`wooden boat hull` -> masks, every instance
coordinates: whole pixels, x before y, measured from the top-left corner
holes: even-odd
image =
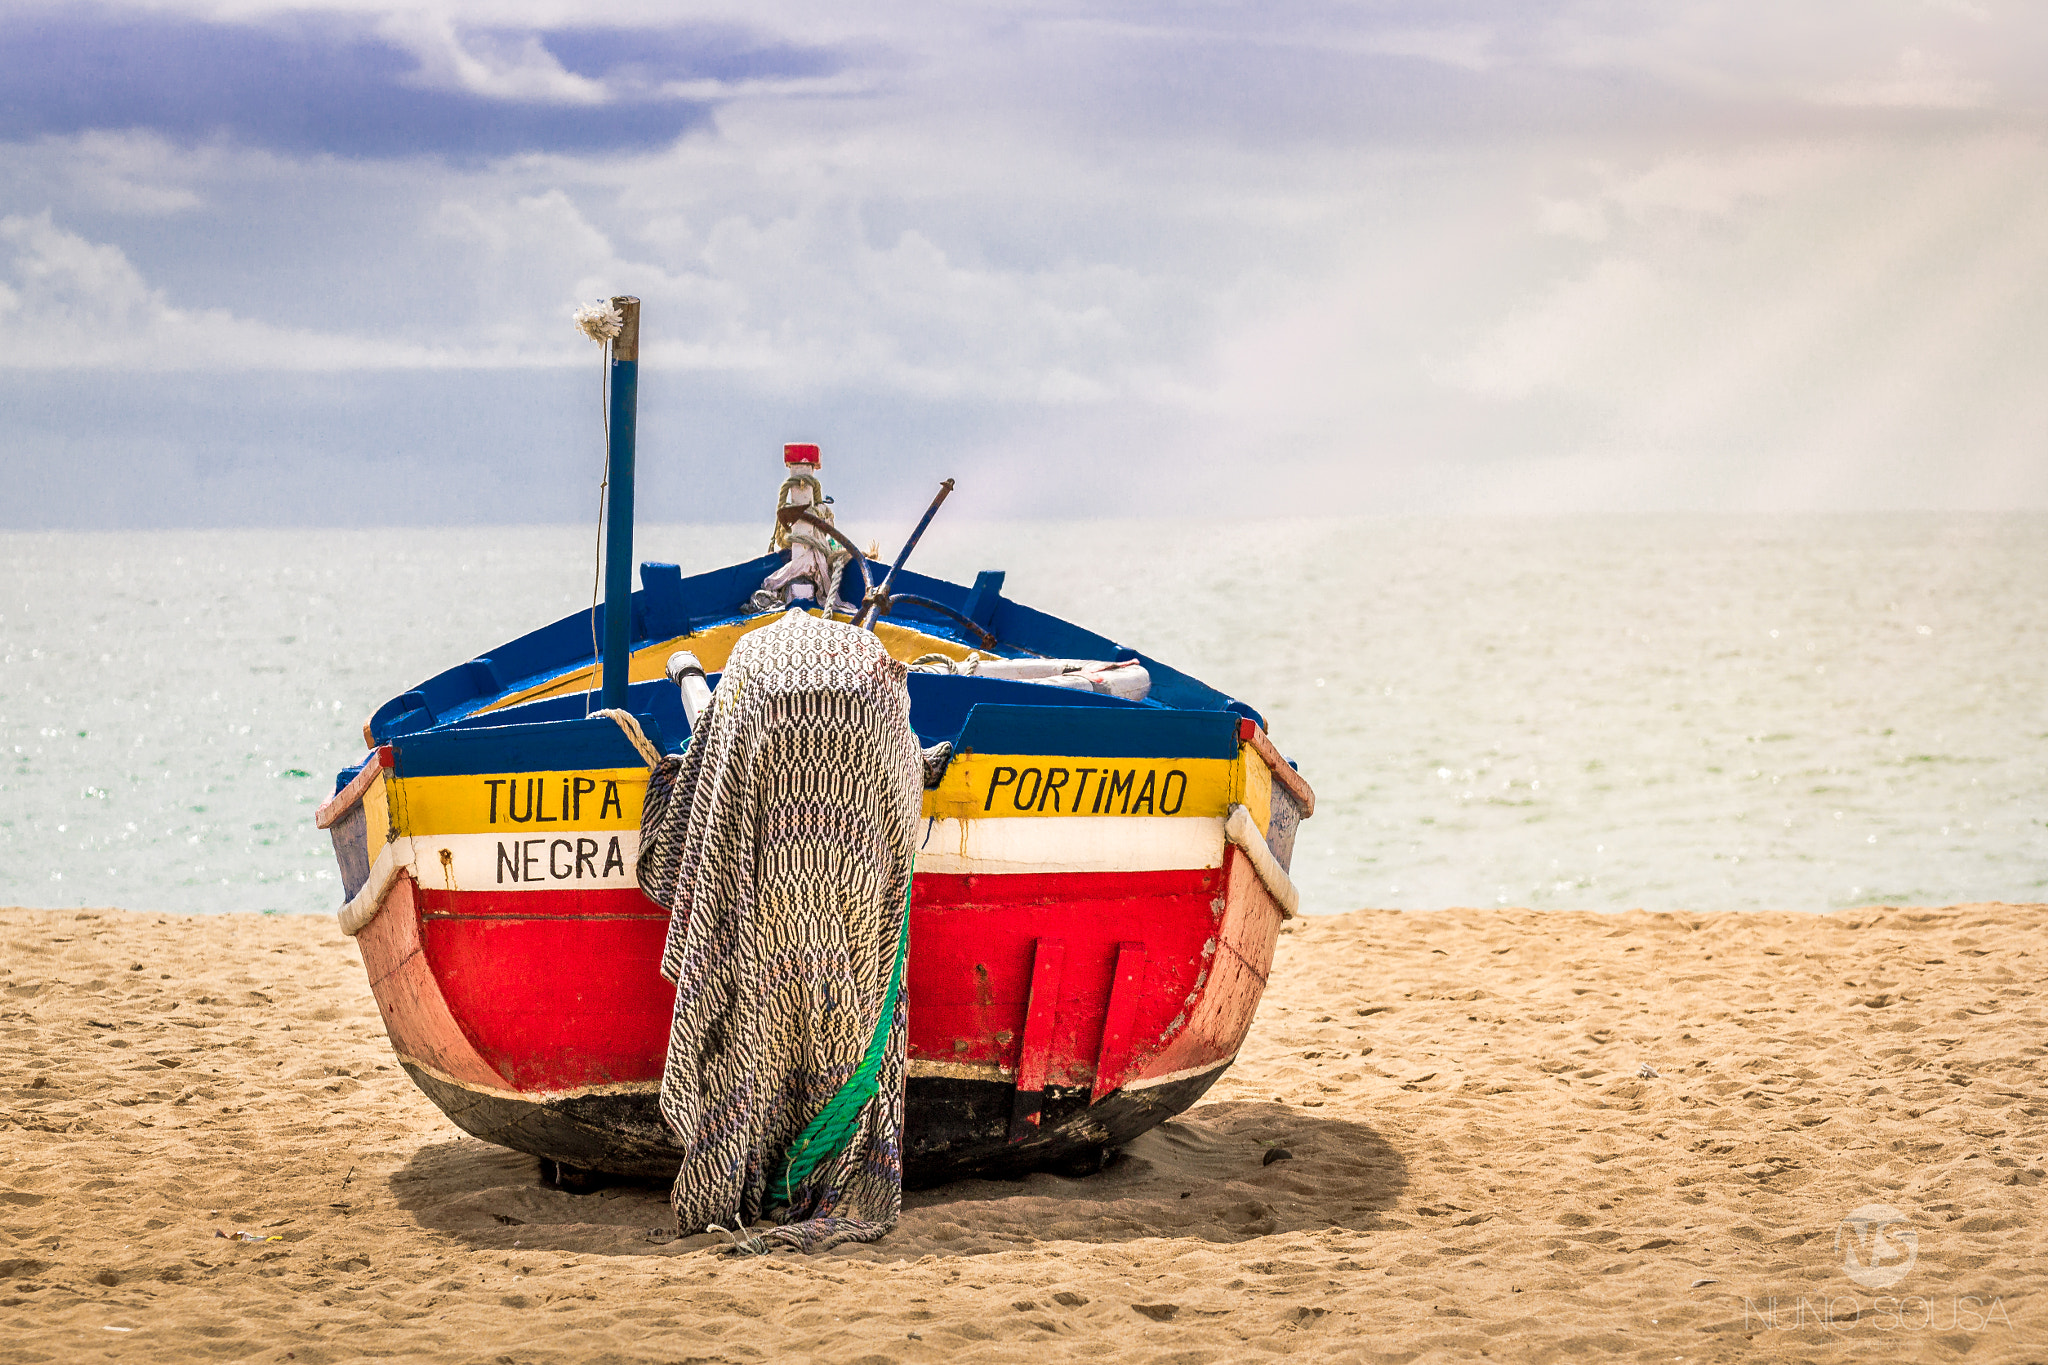
[[[912,725],[954,739],[956,756],[925,802],[906,971],[909,1034],[904,1170],[913,1184],[1048,1165],[1086,1165],[1197,1100],[1236,1056],[1263,992],[1280,923],[1295,907],[1283,865],[1305,789],[1242,709],[1142,707],[1018,682],[913,673]],[[672,1176],[682,1154],[655,1105],[675,995],[657,971],[669,917],[634,881],[647,764],[625,727],[576,712],[580,694],[544,681],[494,688],[501,664],[469,664],[481,700],[451,720],[431,684],[380,710],[378,746],[323,808],[349,895],[342,926],[355,935],[392,1044],[408,1074],[462,1130],[566,1166],[633,1176]],[[659,749],[664,726],[683,728],[670,687],[634,684],[636,723]],[[754,622],[728,619],[697,630],[718,657]],[[896,627],[899,654],[958,643]],[[656,621],[634,658],[669,647]]]
[[[1124,901],[1124,923],[1073,933],[1098,902],[1018,914],[1007,933],[988,931],[986,905],[933,903],[919,886],[912,917],[911,1034],[904,1154],[907,1181],[923,1185],[967,1175],[1090,1162],[1193,1104],[1228,1067],[1257,1007],[1281,915],[1246,863],[1241,860],[1194,894],[1204,904],[1177,907],[1172,896]],[[653,970],[666,918],[643,915],[538,925],[425,909],[444,901],[404,878],[358,941],[391,1041],[406,1072],[458,1127],[480,1138],[572,1167],[640,1177],[672,1177],[682,1154],[655,1107],[672,992]],[[1148,926],[1147,956],[1174,946],[1160,926],[1173,917],[1213,934],[1218,966],[1203,983],[1172,1041],[1099,1078],[1081,1061],[1091,1040],[1080,1026],[1055,1068],[1073,1081],[1040,1080],[1020,1111],[1016,1065],[951,1061],[962,1039],[943,1034],[943,1011],[919,1010],[918,999],[947,995],[946,977],[966,978],[987,996],[975,1005],[991,1040],[1027,1030],[1037,929],[1060,928],[1074,974],[1061,983],[1062,999],[1076,1022],[1105,1018],[1123,942],[1104,937],[1141,920]],[[506,1057],[504,1035],[472,1039],[459,1023],[441,982],[468,979],[479,925],[503,966],[548,964],[544,980],[523,990],[514,970],[493,973],[507,1016],[546,1002],[556,982],[577,979],[610,1006],[585,1016],[606,1041],[583,1040],[584,1074],[524,1087],[487,1053]],[[1141,1004],[1131,1026],[1158,1038],[1163,1025]],[[593,959],[619,964],[596,981],[583,974]],[[555,1062],[567,1051],[558,1032],[547,1058]],[[1205,902],[1226,901],[1220,924]],[[510,933],[526,940],[516,953],[502,939]]]

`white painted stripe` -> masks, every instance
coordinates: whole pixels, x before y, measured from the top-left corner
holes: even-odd
[[[916,868],[923,873],[998,875],[1050,873],[1109,873],[1208,869],[1221,866],[1227,831],[1222,817],[1090,817],[1059,819],[930,820],[922,823]],[[635,886],[640,834],[629,829],[576,831],[534,836],[483,833],[401,836],[382,848],[363,887],[338,916],[344,932],[353,935],[371,922],[398,872],[408,872],[422,886],[464,892],[514,892],[578,888],[609,889]],[[1268,851],[1261,877],[1290,914],[1297,899]],[[1232,842],[1264,844],[1247,817]],[[1256,868],[1259,853],[1247,847]]]
[[[556,835],[466,834],[412,836],[396,841],[411,846],[405,862],[420,885],[453,891],[508,891],[630,888],[637,885],[636,864],[640,842],[639,830],[569,830]]]
[[[610,1083],[556,1090],[517,1091],[482,1085],[454,1077],[414,1057],[399,1052],[398,1057],[405,1064],[426,1073],[445,1084],[479,1093],[537,1102],[555,1102],[587,1096],[658,1093],[659,1081]],[[909,1076],[917,1078],[939,1077],[1014,1085],[1015,1074],[996,1065],[929,1061],[909,1058],[906,1069]],[[1158,1086],[1220,1070],[1234,1063],[1234,1057],[1158,1076],[1135,1079],[1126,1083],[1123,1090],[1136,1090]]]
[[[427,1074],[442,1083],[479,1094],[536,1103],[552,1103],[595,1095],[659,1094],[659,1080],[600,1084],[557,1090],[516,1090],[484,1085],[454,1077],[422,1061],[394,1049],[395,1054],[402,1063]]]
[[[1120,1088],[1126,1091],[1141,1090],[1199,1076],[1226,1068],[1235,1061],[1235,1054],[1232,1057],[1160,1075],[1137,1078],[1128,1081]]]
[[[922,825],[916,864],[918,872],[945,874],[1004,874],[1074,872],[1133,872],[1215,868],[1221,865],[1225,843],[1222,817],[1135,817],[1090,816],[1056,819],[932,819]]]
[[[906,1061],[907,1075],[913,1078],[942,1078],[990,1082],[1008,1085],[1014,1083],[1014,1073],[994,1064],[966,1063],[922,1060],[913,1058]]]
[[[640,842],[638,830],[574,830],[551,836],[456,834],[398,837],[382,848],[362,889],[337,915],[343,932],[354,937],[373,920],[398,873],[407,872],[422,886],[465,892],[515,892],[568,889],[612,889],[637,887],[636,866]]]
[[[906,1066],[910,1077],[939,1077],[1014,1085],[1016,1077],[1013,1072],[992,1064],[962,1063],[910,1059]],[[1230,1066],[1236,1060],[1234,1056],[1160,1075],[1136,1078],[1128,1081],[1120,1088],[1124,1090],[1141,1090],[1204,1075]]]
[[[1233,805],[1225,827],[1226,837],[1244,851],[1261,881],[1281,910],[1284,918],[1294,918],[1299,908],[1299,893],[1286,872],[1279,864],[1249,811],[1243,805]]]
[[[398,1052],[399,1061],[431,1076],[442,1083],[480,1094],[537,1103],[552,1103],[595,1095],[659,1094],[659,1082],[655,1080],[601,1084],[555,1090],[519,1091],[484,1085],[456,1078],[416,1058]],[[1014,1084],[1014,1074],[992,1065],[923,1061],[912,1059],[906,1064],[909,1077],[940,1077],[981,1081],[1005,1085]],[[1158,1076],[1133,1079],[1120,1088],[1125,1091],[1142,1090],[1222,1070],[1236,1061],[1233,1057]]]

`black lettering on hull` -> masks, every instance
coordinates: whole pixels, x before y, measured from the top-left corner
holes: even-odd
[[[610,836],[608,849],[592,837],[497,841],[495,847],[496,884],[596,880],[627,871],[620,836]],[[601,850],[605,854],[600,867],[599,857]]]

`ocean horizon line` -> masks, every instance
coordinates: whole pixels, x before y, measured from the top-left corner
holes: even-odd
[[[1930,508],[1713,510],[1671,509],[1551,511],[1473,510],[1279,514],[1266,512],[1244,514],[1122,511],[1104,513],[991,515],[948,509],[944,520],[948,527],[1117,524],[1156,526],[1171,523],[1202,526],[1371,525],[1423,525],[1446,523],[1555,526],[1575,523],[1666,522],[1697,524],[1749,522],[1822,523],[1863,520],[2015,522],[2048,518],[2048,503],[2038,508]],[[0,542],[40,537],[165,536],[243,532],[306,533],[442,530],[454,532],[591,530],[595,517],[580,519],[483,521],[386,520],[373,522],[299,521],[189,523],[173,525],[0,526]],[[757,530],[762,520],[757,515],[727,519],[678,520],[642,516],[635,533],[692,529],[711,531]],[[906,506],[877,512],[860,510],[863,519],[917,513]]]

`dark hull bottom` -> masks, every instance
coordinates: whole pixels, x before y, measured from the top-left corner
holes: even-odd
[[[1045,1091],[1040,1124],[1021,1142],[1008,1141],[1015,1089],[997,1082],[914,1076],[907,1082],[905,1180],[910,1187],[927,1186],[963,1178],[1013,1175],[1040,1168],[1083,1173],[1097,1169],[1108,1152],[1192,1106],[1225,1071],[1225,1062],[1204,1073],[1141,1089],[1118,1089],[1091,1106],[1087,1089]],[[645,1091],[594,1093],[546,1102],[469,1089],[406,1064],[411,1079],[464,1131],[487,1141],[570,1167],[630,1177],[671,1179],[683,1156],[658,1112],[655,1094]]]

